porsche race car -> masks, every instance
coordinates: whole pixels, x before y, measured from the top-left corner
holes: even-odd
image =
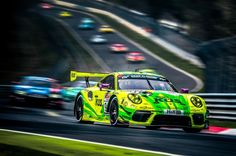
[[[182,128],[187,132],[198,132],[207,127],[208,123],[208,118],[207,120],[208,113],[205,101],[200,97],[193,94],[188,94],[187,89],[183,89],[184,93],[180,93],[167,78],[161,75],[151,73],[137,72],[131,72],[129,71],[125,72],[103,73],[87,73],[71,71],[71,82],[79,78],[84,77],[88,82],[90,77],[101,77],[102,79],[95,86],[86,88],[80,91],[77,95],[74,105],[74,115],[79,122],[84,122],[88,123],[99,122],[107,123],[114,126],[142,125],[149,129],[156,129],[160,127],[175,127]]]

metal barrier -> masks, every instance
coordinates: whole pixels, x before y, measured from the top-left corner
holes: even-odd
[[[236,121],[236,93],[198,93],[197,95],[201,97],[206,101],[207,107],[210,113],[210,114],[209,118],[214,119],[234,120]]]
[[[210,114],[209,118],[213,119],[217,119],[226,120],[236,121],[236,93],[197,93],[196,95],[200,96],[201,97],[206,101],[207,107],[210,113]],[[12,91],[12,85],[0,85],[0,98],[8,98]]]

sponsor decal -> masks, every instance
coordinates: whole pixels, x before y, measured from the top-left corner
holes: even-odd
[[[88,98],[91,102],[93,98],[93,94],[92,91],[89,91],[88,94]]]
[[[169,115],[183,115],[184,113],[184,111],[182,110],[173,110],[165,109],[164,112],[164,114]]]

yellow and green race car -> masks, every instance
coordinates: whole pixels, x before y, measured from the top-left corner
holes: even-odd
[[[198,132],[207,127],[208,125],[208,118],[207,120],[208,113],[205,102],[201,97],[192,94],[188,94],[188,89],[182,89],[183,93],[179,93],[168,79],[161,75],[150,73],[138,72],[132,72],[128,71],[126,72],[102,73],[88,73],[72,71],[70,77],[72,82],[78,78],[84,77],[87,84],[89,84],[89,78],[98,77],[102,78],[95,86],[86,88],[82,90],[77,94],[74,105],[74,115],[79,122],[90,123],[97,122],[108,123],[113,126],[142,125],[149,129],[156,129],[160,127],[174,127],[183,128],[184,131],[189,132]]]

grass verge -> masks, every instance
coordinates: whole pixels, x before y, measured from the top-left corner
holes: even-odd
[[[217,126],[229,128],[236,128],[236,122],[234,121],[219,120],[215,119],[209,119],[209,124],[212,126]]]
[[[137,151],[125,149],[123,149],[115,147],[111,147],[103,145],[99,145],[88,143],[81,142],[77,141],[73,141],[46,137],[32,135],[10,132],[0,131],[0,147],[1,151],[0,155],[6,155],[4,156],[13,155],[35,155],[33,156],[40,155],[66,155],[70,156],[79,155],[84,155],[88,156],[95,155],[104,156],[113,155],[115,156],[126,155],[145,156],[158,155],[160,154],[155,154]]]
[[[97,13],[90,12],[90,13],[95,15],[103,20],[117,30],[132,40],[138,43],[155,54],[159,56],[165,60],[182,69],[194,75],[202,80],[204,80],[203,71],[202,69],[192,64],[188,61],[180,58],[162,47],[158,45],[149,39],[145,37],[144,37],[125,26],[121,24],[113,19],[105,15]]]

